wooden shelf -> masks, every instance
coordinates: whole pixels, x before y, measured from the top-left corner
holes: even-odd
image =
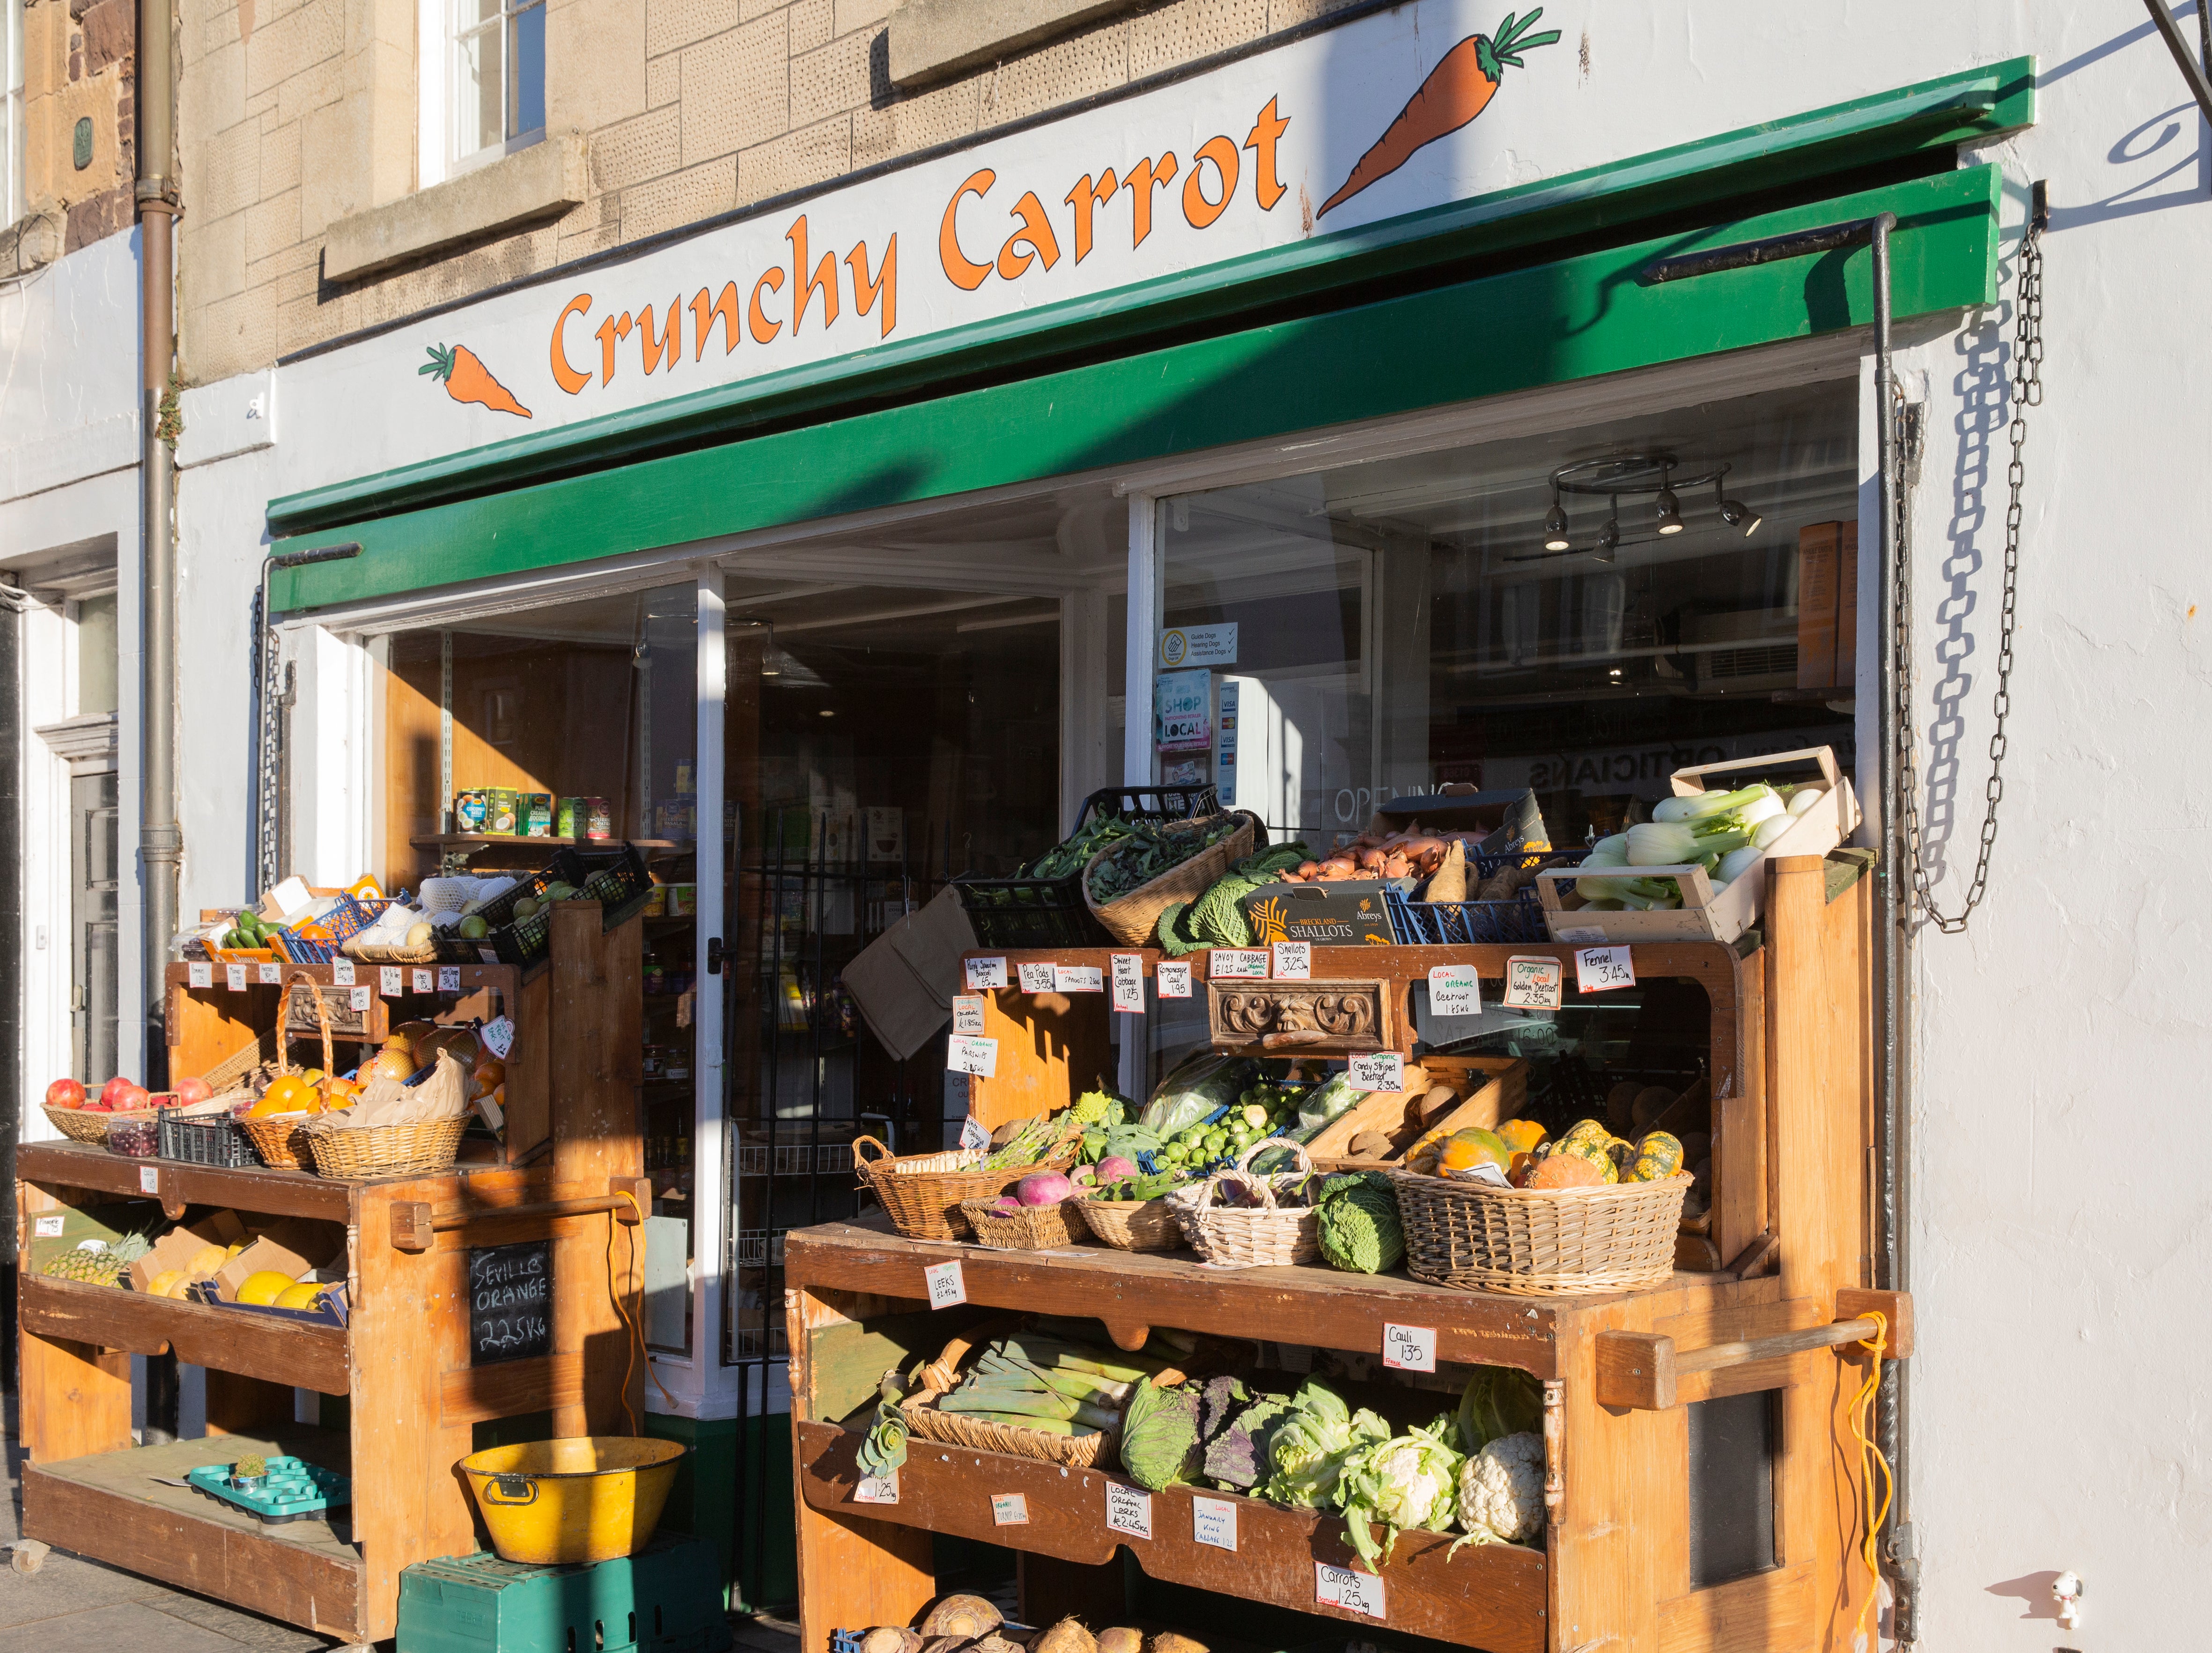
[[[605,850],[628,847],[643,850],[691,850],[692,841],[574,838],[544,835],[447,834],[410,837],[410,846],[420,848],[470,846],[485,848],[510,846],[567,848],[586,850]]]
[[[813,1509],[960,1536],[1085,1566],[1103,1565],[1124,1546],[1150,1577],[1370,1626],[1360,1614],[1316,1603],[1316,1564],[1361,1568],[1339,1518],[1180,1486],[1152,1496],[1152,1539],[1113,1532],[1103,1525],[1105,1487],[1120,1478],[1030,1459],[951,1446],[911,1436],[896,1504],[856,1504],[854,1452],[863,1435],[829,1423],[797,1424],[799,1471],[802,1496]],[[1468,1546],[1449,1557],[1450,1535],[1408,1531],[1399,1535],[1390,1561],[1380,1569],[1392,1632],[1431,1637],[1501,1653],[1542,1653],[1547,1647],[1548,1565],[1543,1551],[1515,1545]],[[1191,1504],[1199,1496],[1228,1499],[1237,1506],[1237,1548],[1234,1552],[1195,1542]],[[1024,1495],[1028,1523],[998,1526],[991,1499],[1011,1492]]]
[[[141,1171],[153,1170],[165,1208],[169,1203],[225,1206],[274,1216],[293,1216],[347,1223],[351,1207],[348,1183],[323,1179],[308,1173],[263,1168],[227,1169],[194,1165],[173,1160],[125,1158],[110,1154],[103,1147],[70,1142],[25,1143],[16,1150],[16,1175],[21,1182],[67,1186],[131,1198],[152,1197],[141,1182]]]
[[[365,1607],[365,1565],[350,1543],[349,1510],[333,1511],[337,1524],[305,1520],[273,1527],[187,1488],[166,1486],[153,1476],[182,1479],[189,1470],[211,1462],[228,1462],[252,1451],[298,1456],[341,1473],[351,1472],[347,1438],[343,1432],[301,1428],[236,1434],[23,1466],[21,1487],[24,1527],[45,1541],[128,1570],[149,1572],[173,1585],[348,1642],[366,1640],[371,1629]]]
[[[348,1335],[346,1328],[281,1319],[242,1310],[148,1296],[132,1290],[27,1275],[21,1280],[19,1310],[22,1328],[44,1337],[151,1355],[173,1349],[179,1361],[334,1395],[349,1392]]]

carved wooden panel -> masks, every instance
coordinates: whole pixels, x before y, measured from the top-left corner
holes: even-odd
[[[1390,1042],[1384,984],[1379,981],[1322,980],[1308,981],[1208,982],[1210,1033],[1216,1047],[1255,1045],[1267,1050],[1366,1051],[1387,1048]]]

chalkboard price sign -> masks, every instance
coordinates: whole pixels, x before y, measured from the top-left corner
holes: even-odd
[[[468,1254],[471,1364],[482,1365],[547,1355],[551,1352],[552,1270],[550,1239],[471,1249]]]

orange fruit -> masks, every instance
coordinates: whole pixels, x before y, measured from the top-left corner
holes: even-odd
[[[262,1097],[249,1110],[249,1116],[264,1117],[302,1110],[307,1105],[313,1091],[301,1078],[296,1075],[284,1075],[273,1082]]]
[[[1497,1127],[1496,1134],[1516,1153],[1526,1153],[1531,1152],[1545,1139],[1547,1133],[1544,1127],[1532,1121],[1515,1118],[1504,1122]]]

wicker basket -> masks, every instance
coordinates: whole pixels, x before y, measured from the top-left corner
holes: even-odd
[[[997,1320],[977,1325],[949,1344],[938,1358],[922,1369],[918,1391],[900,1405],[914,1432],[935,1441],[1048,1462],[1078,1468],[1111,1468],[1119,1431],[1105,1431],[1089,1436],[1072,1437],[990,1421],[961,1413],[939,1412],[935,1401],[957,1384],[958,1369],[974,1350],[1012,1328],[1011,1321]]]
[[[1229,872],[1235,863],[1252,854],[1258,818],[1246,812],[1237,830],[1224,839],[1134,890],[1101,905],[1090,894],[1091,872],[1120,846],[1111,844],[1085,866],[1083,881],[1084,898],[1094,917],[1124,945],[1138,948],[1152,945],[1160,914],[1170,906],[1194,900]],[[1171,824],[1168,831],[1204,831],[1216,817]]]
[[[44,1110],[53,1127],[70,1140],[94,1146],[104,1144],[108,1121],[113,1115],[108,1111],[58,1108],[48,1104]]]
[[[307,1115],[298,1115],[270,1118],[240,1117],[236,1122],[250,1141],[263,1164],[271,1169],[313,1171],[315,1167],[304,1125]]]
[[[264,1164],[272,1169],[313,1171],[316,1169],[305,1127],[308,1115],[301,1114],[267,1117],[240,1117],[236,1121]],[[324,1073],[333,1071],[335,1057],[328,1008],[319,984],[302,969],[287,981],[280,996],[275,1028],[272,1080],[293,1073],[289,1054],[289,1041],[280,1031],[289,1025],[294,988],[304,985],[317,1010],[320,1032]],[[209,1075],[210,1082],[222,1088],[215,1075],[243,1062],[246,1064],[241,1072],[227,1077],[242,1079],[260,1066],[258,1045],[240,1053]]]
[[[1407,1243],[1407,1267],[1413,1278],[1431,1284],[1516,1295],[1563,1296],[1613,1292],[1661,1284],[1673,1273],[1675,1235],[1691,1176],[1684,1172],[1661,1182],[1543,1190],[1504,1188],[1403,1171],[1392,1171]]]
[[[1085,1194],[1075,1201],[1077,1210],[1094,1237],[1108,1246],[1127,1251],[1167,1251],[1183,1245],[1182,1230],[1165,1196],[1147,1200],[1108,1200]]]
[[[1072,1198],[1054,1204],[1025,1207],[1014,1213],[998,1213],[993,1200],[963,1200],[959,1208],[976,1243],[990,1248],[1037,1250],[1062,1248],[1076,1244],[1083,1225],[1068,1212],[1068,1206],[1079,1202]]]
[[[980,1150],[956,1150],[926,1155],[896,1156],[878,1139],[862,1134],[854,1140],[854,1164],[862,1185],[872,1190],[898,1233],[910,1238],[945,1240],[968,1238],[972,1231],[959,1207],[966,1201],[993,1200],[1025,1176],[1040,1170],[1068,1170],[1080,1145],[1072,1141],[1054,1157],[1041,1164],[985,1170],[978,1168],[984,1155]],[[860,1151],[864,1144],[877,1150],[876,1158],[864,1158]]]
[[[1317,1236],[1318,1212],[1311,1207],[1278,1207],[1274,1201],[1278,1188],[1299,1181],[1314,1168],[1304,1146],[1287,1138],[1271,1138],[1250,1145],[1237,1160],[1235,1170],[1210,1176],[1204,1182],[1166,1196],[1188,1243],[1206,1263],[1223,1267],[1287,1266],[1313,1261],[1320,1255]],[[1258,1186],[1266,1202],[1259,1207],[1219,1207],[1212,1203],[1218,1184],[1230,1175]],[[1302,1169],[1297,1172],[1256,1175],[1246,1169],[1255,1156],[1269,1148],[1289,1148]]]
[[[362,1128],[306,1128],[315,1172],[325,1179],[358,1181],[399,1176],[441,1173],[452,1168],[468,1121],[466,1115],[438,1120]]]

